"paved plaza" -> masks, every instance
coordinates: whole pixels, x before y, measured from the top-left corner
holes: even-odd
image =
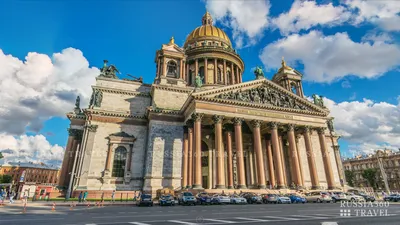
[[[122,206],[90,207],[77,207],[71,210],[66,206],[58,206],[55,211],[51,211],[51,206],[28,206],[27,213],[21,213],[22,209],[20,205],[7,206],[0,209],[0,224],[15,225],[35,224],[46,225],[81,225],[134,224],[138,225],[185,224],[189,225],[202,224],[277,224],[293,224],[316,225],[325,224],[322,222],[331,222],[331,224],[383,224],[387,225],[394,224],[398,225],[400,218],[400,204],[392,204],[387,208],[368,208],[371,210],[387,209],[387,215],[381,216],[357,216],[355,212],[356,208],[352,208],[350,215],[340,215],[344,208],[339,203],[335,204],[310,204],[272,205],[238,205],[186,206],[164,207],[157,206],[151,207]]]

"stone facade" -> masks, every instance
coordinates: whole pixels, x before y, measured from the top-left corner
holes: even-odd
[[[73,112],[66,114],[71,121],[70,132],[61,174],[60,185],[68,188],[70,184],[75,194],[85,190],[98,194],[100,190],[110,194],[110,190],[125,191],[142,191],[153,193],[164,188],[179,190],[190,188],[218,191],[232,189],[301,188],[312,189],[333,189],[341,186],[342,172],[336,136],[329,122],[331,118],[321,99],[315,98],[314,104],[304,98],[301,80],[302,75],[282,61],[282,66],[270,81],[265,78],[260,67],[255,72],[256,80],[242,83],[243,61],[233,48],[225,33],[203,33],[201,29],[190,34],[184,48],[177,46],[173,38],[156,53],[156,76],[153,84],[144,84],[141,78],[120,80],[116,75],[116,66],[105,63],[94,85],[89,107],[82,110],[78,101]],[[208,13],[203,16],[203,28],[216,29],[212,24],[212,17]]]

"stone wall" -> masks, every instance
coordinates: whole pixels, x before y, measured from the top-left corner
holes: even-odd
[[[162,188],[179,188],[181,185],[182,149],[183,149],[183,124],[153,120],[149,122],[149,130],[147,148],[145,168],[145,178],[143,190],[147,192],[154,192]]]
[[[152,106],[154,107],[168,109],[172,109],[177,110],[181,109],[181,108],[187,99],[189,95],[189,93],[185,93],[181,92],[173,91],[158,89],[154,89]]]
[[[139,82],[127,81],[114,79],[106,78],[101,77],[96,79],[96,86],[109,88],[119,90],[124,90],[134,92],[150,92],[151,87],[148,85],[143,84]]]
[[[303,182],[305,187],[311,187],[312,183],[311,182],[310,172],[308,162],[307,153],[305,145],[305,141],[303,136],[301,136],[298,141],[298,150],[300,154],[300,165],[302,170],[303,176]]]
[[[318,135],[316,131],[313,131],[311,137],[311,141],[315,159],[316,168],[318,176],[319,182],[320,182],[320,186],[327,188],[327,182],[325,173],[325,169],[322,155],[321,148]]]
[[[123,113],[128,113],[132,115],[144,115],[147,107],[151,104],[151,96],[145,97],[147,96],[133,95],[121,94],[115,93],[103,92],[103,99],[100,108],[95,107],[95,109],[99,109],[103,110],[112,111]]]

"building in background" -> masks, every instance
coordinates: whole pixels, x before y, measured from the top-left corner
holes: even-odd
[[[80,109],[80,98],[77,99],[74,111],[66,114],[70,121],[68,141],[60,175],[60,186],[75,190],[75,195],[82,191],[89,191],[89,195],[99,193],[116,191],[142,191],[154,193],[163,188],[178,190],[186,188],[216,192],[253,189],[263,190],[267,188],[285,189],[292,186],[310,189],[335,189],[341,187],[343,170],[337,141],[339,136],[334,132],[332,120],[321,96],[313,95],[315,101],[311,102],[304,96],[301,73],[287,65],[283,58],[281,67],[270,80],[266,78],[261,68],[254,69],[254,80],[242,82],[245,65],[225,32],[214,26],[212,16],[207,12],[202,19],[202,24],[189,34],[183,46],[177,46],[173,37],[155,53],[156,74],[153,84],[144,84],[142,78],[118,79],[116,65],[108,65],[106,59],[94,86],[89,108]]]
[[[54,166],[50,166],[43,164],[26,163],[12,162],[0,165],[0,175],[10,175],[15,185],[19,183],[25,182],[41,184],[58,184],[58,176],[59,168]]]
[[[354,187],[370,187],[368,180],[363,177],[362,174],[366,169],[376,169],[376,183],[375,187],[379,189],[386,189],[385,184],[385,179],[386,179],[388,188],[392,191],[400,191],[400,152],[395,152],[391,150],[378,150],[373,154],[363,155],[359,155],[353,158],[344,159],[343,164],[344,170],[352,172],[353,180]]]

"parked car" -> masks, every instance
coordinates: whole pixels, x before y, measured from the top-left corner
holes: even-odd
[[[391,201],[396,202],[400,200],[400,198],[399,200],[400,196],[397,194],[390,194],[390,195],[383,198],[385,202],[386,201]]]
[[[200,193],[196,196],[197,202],[197,204],[201,204],[201,205],[205,204],[207,205],[211,204],[211,198],[207,193],[203,192],[201,193]]]
[[[178,204],[181,205],[196,205],[197,200],[194,195],[190,192],[182,192],[179,196],[178,200]]]
[[[349,201],[356,202],[365,201],[365,199],[361,196],[357,195],[353,193],[348,193],[350,192],[346,193],[347,198]]]
[[[162,206],[174,206],[175,204],[175,200],[173,196],[169,195],[162,195],[159,200],[159,205]]]
[[[366,201],[374,202],[376,200],[374,196],[369,195],[364,192],[359,192],[358,195],[362,196],[365,200]]]
[[[231,202],[230,196],[217,194],[213,196],[211,200],[212,204],[230,204]]]
[[[254,204],[254,203],[258,204],[262,204],[263,201],[262,200],[261,196],[253,193],[248,193],[244,195],[243,194],[243,198],[245,198],[248,204]]]
[[[150,194],[142,194],[136,202],[137,206],[153,206],[153,202],[152,197]]]
[[[244,198],[238,195],[233,195],[229,198],[231,199],[231,204],[247,204],[247,200]]]
[[[263,196],[263,202],[267,204],[272,203],[276,204],[278,199],[278,195],[276,194],[267,194]]]
[[[306,193],[305,197],[307,202],[315,202],[320,203],[325,202],[330,203],[332,200],[328,193],[319,191],[316,191],[312,192]]]
[[[342,201],[348,201],[347,196],[346,197],[345,193],[341,192],[329,192],[327,193],[331,196],[332,200],[333,203]]]
[[[289,195],[289,197],[292,203],[304,203],[302,204],[306,203],[306,199],[303,197],[299,195],[298,195],[293,194]]]
[[[278,195],[277,203],[280,204],[290,204],[292,203],[290,198],[287,196],[282,195]]]

